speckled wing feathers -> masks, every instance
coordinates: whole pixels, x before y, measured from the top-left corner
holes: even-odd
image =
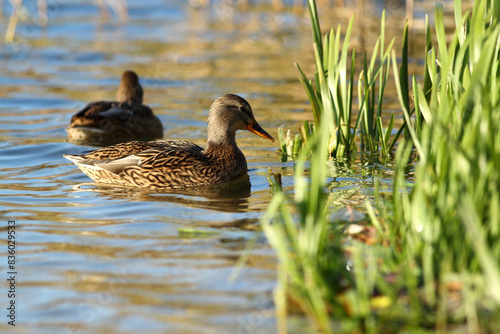
[[[111,146],[92,151],[82,156],[85,159],[97,159],[104,160],[108,159],[112,160],[122,158],[131,155],[138,154],[147,150],[153,149],[157,149],[159,151],[173,147],[180,147],[184,145],[192,145],[200,147],[196,145],[186,141],[178,141],[161,140],[157,141],[151,141],[147,142],[139,141],[133,141],[125,143],[118,144]]]
[[[94,151],[82,156],[69,155],[65,157],[72,161],[88,176],[98,182],[120,185],[131,185],[146,188],[182,188],[191,186],[211,184],[226,182],[246,174],[247,170],[245,158],[238,148],[220,148],[216,150],[218,154],[210,154],[206,155],[202,148],[192,143],[185,141],[154,141],[152,142],[133,142],[115,145]]]
[[[213,178],[207,177],[206,169],[210,167],[211,163],[203,153],[203,149],[197,145],[187,142],[179,142],[173,141],[169,145],[162,148],[161,150],[156,148],[146,150],[135,155],[136,158],[140,159],[140,163],[136,166],[131,166],[123,170],[120,176],[135,186],[151,188],[178,188],[195,185],[215,183],[218,181]]]

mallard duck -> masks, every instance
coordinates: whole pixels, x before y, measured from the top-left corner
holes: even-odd
[[[273,137],[263,130],[254,117],[252,109],[247,101],[239,96],[232,94],[227,94],[216,99],[211,106],[208,117],[208,137],[205,149],[193,143],[182,140],[165,140],[144,142],[134,141],[99,149],[83,155],[63,155],[68,159],[75,163],[82,171],[96,182],[126,186],[133,186],[145,188],[156,188],[173,189],[204,185],[225,183],[239,178],[247,174],[247,165],[245,157],[236,144],[235,135],[237,130],[247,130],[269,140],[274,141]]]
[[[137,74],[132,71],[125,71],[122,76],[120,85],[117,94],[117,101],[106,101],[92,102],[72,117],[70,125],[66,130],[68,133],[68,140],[75,143],[100,146],[109,145],[132,140],[149,140],[158,139],[163,137],[163,128],[160,121],[149,107],[143,104],[143,90],[140,84]]]

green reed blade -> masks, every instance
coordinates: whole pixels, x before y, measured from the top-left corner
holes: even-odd
[[[408,80],[409,76],[408,71],[408,23],[406,21],[403,35],[403,39],[401,59],[401,65],[399,71],[399,81],[397,82],[398,90],[398,95],[401,94],[401,102],[404,107],[407,111],[410,111],[409,98],[409,87]],[[409,141],[409,132],[405,130],[405,139]],[[408,121],[406,124],[407,127],[411,127],[411,125]]]
[[[401,86],[396,84],[396,88],[398,95],[402,108],[403,113],[406,123],[405,129],[407,129],[416,148],[420,156],[424,155],[419,139],[416,134],[411,124],[409,112],[405,105],[406,105],[404,98],[404,94]],[[401,82],[401,80],[398,76],[396,57],[395,50],[392,54],[393,72],[395,77],[396,83]]]
[[[392,131],[394,126],[395,119],[395,115],[396,114],[392,113],[390,121],[388,126],[387,131],[385,135],[384,141],[387,148],[386,149],[387,154],[389,154],[391,151],[389,143],[390,141],[390,136],[392,135]]]
[[[315,123],[317,124],[320,122],[321,116],[321,111],[320,104],[318,100],[313,87],[310,81],[309,81],[304,73],[298,63],[295,63],[295,64],[299,71],[300,75],[299,79],[306,91],[306,93],[310,102],[312,107],[312,111]]]
[[[432,43],[431,32],[428,15],[427,14],[425,20],[426,42],[426,53],[424,56],[425,61],[424,68],[424,73],[423,90],[428,103],[430,99],[430,93],[432,85],[431,77],[434,77],[435,69],[431,71],[431,66],[435,66],[435,62],[431,64],[430,61],[432,61],[428,56],[432,49]],[[433,73],[433,75],[430,74]]]
[[[435,8],[435,31],[438,44],[439,52],[439,58],[441,62],[447,61],[448,57],[448,51],[446,41],[446,36],[444,26],[444,20],[443,5],[439,3],[436,3]]]
[[[323,59],[322,51],[323,51],[321,30],[315,0],[308,0],[308,7],[310,15],[313,35],[313,42],[319,45],[320,58]]]
[[[377,127],[380,134],[381,139],[380,143],[382,146],[382,150],[384,156],[387,151],[387,143],[385,140],[384,132],[383,128],[382,119],[379,117],[377,117],[376,120]]]

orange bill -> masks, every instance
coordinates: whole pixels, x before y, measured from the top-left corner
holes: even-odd
[[[246,126],[246,129],[249,131],[262,137],[270,140],[274,142],[274,138],[270,135],[256,122],[252,123],[254,124],[250,124]]]

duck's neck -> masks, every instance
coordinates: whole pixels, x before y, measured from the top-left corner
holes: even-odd
[[[235,131],[231,131],[229,127],[221,127],[213,124],[210,121],[207,128],[208,136],[206,151],[212,151],[216,148],[225,147],[229,148],[230,147],[237,149],[235,137]]]
[[[226,138],[223,140],[214,140],[211,138],[208,139],[205,151],[205,154],[217,154],[217,152],[229,152],[227,151],[241,152],[237,146],[236,143],[234,135],[232,138]]]
[[[241,150],[237,147],[235,137],[235,131],[233,131],[219,127],[211,127],[210,122],[208,128],[208,134],[209,134],[205,151],[205,155],[214,165],[223,170],[228,177],[227,180],[233,180],[247,173],[247,165],[245,157]]]
[[[141,87],[142,86],[135,86],[123,84],[121,84],[117,92],[117,101],[121,103],[131,103],[142,104],[143,100],[143,91]]]
[[[220,129],[210,131],[211,129],[209,128],[209,135],[205,151],[205,155],[209,156],[214,159],[231,160],[236,160],[240,162],[244,162],[246,167],[246,161],[244,156],[240,149],[237,146],[235,138],[235,133],[231,131],[223,131]]]

